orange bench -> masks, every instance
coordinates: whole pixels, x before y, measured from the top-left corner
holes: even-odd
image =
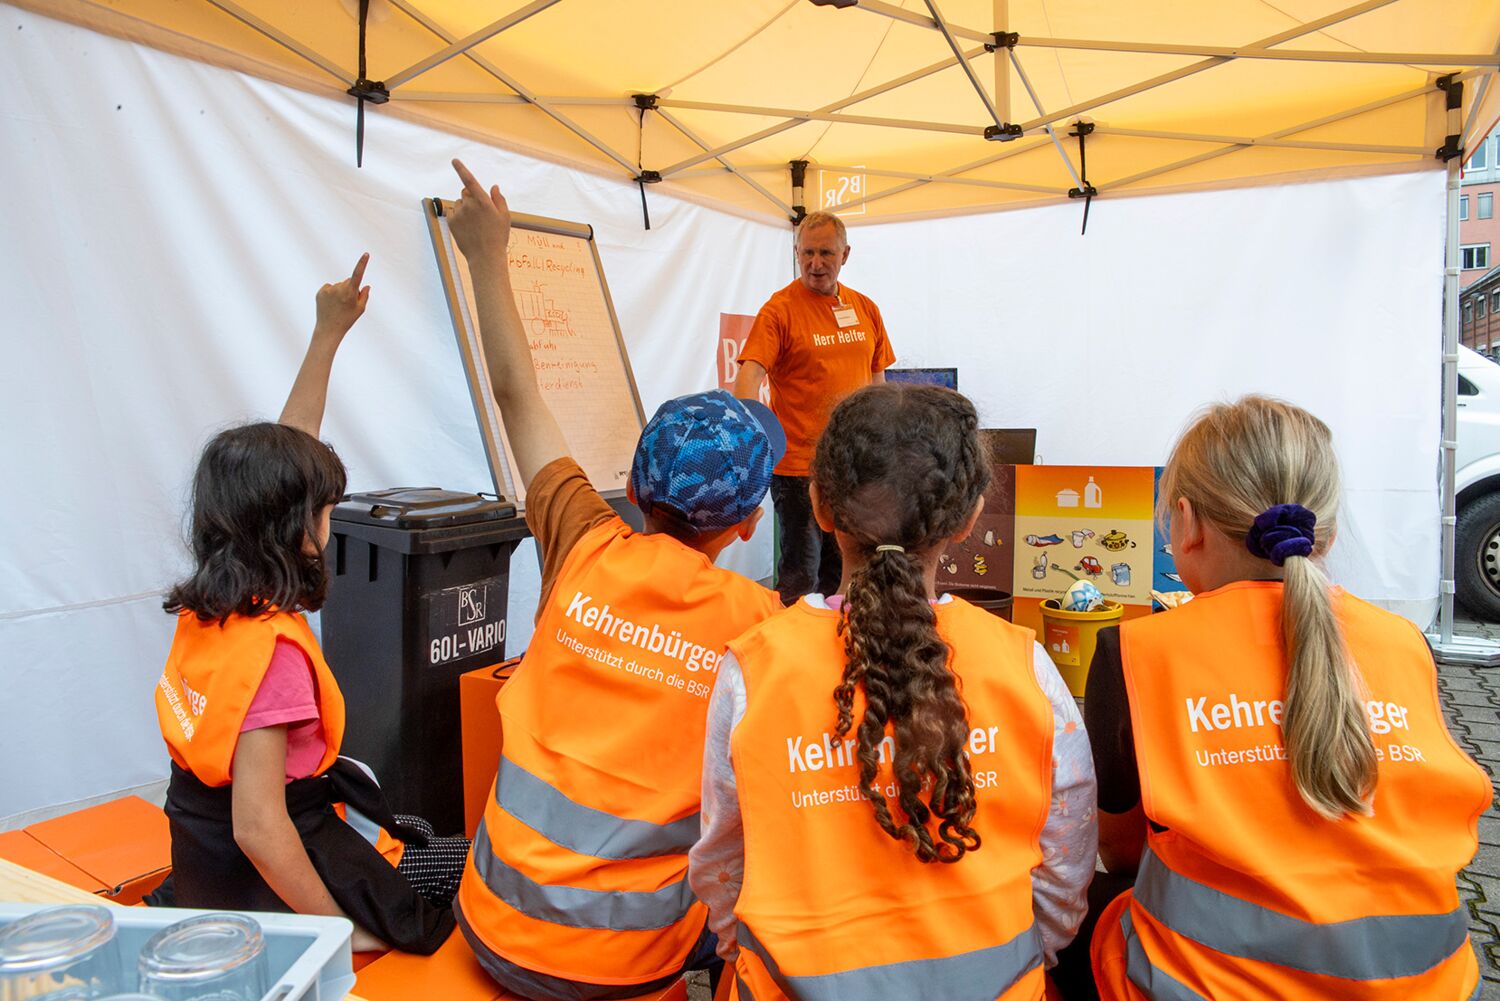
[[[127,796],[0,835],[0,857],[122,904],[136,904],[166,878],[172,868],[169,826],[164,811],[136,796]]]
[[[354,993],[366,1001],[406,1001],[413,998],[441,998],[445,1001],[522,1001],[518,997],[503,990],[482,969],[462,934],[455,932],[437,952],[430,956],[419,956],[407,953],[391,952],[369,963],[358,971]],[[687,1001],[686,983],[679,981],[665,991],[642,996],[640,1001]]]

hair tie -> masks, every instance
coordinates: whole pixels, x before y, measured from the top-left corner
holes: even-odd
[[[875,547],[875,552],[878,553],[887,551],[905,553],[906,551],[903,546],[892,544],[883,544]]]
[[[1297,503],[1275,505],[1256,517],[1247,535],[1246,547],[1250,553],[1260,558],[1270,560],[1275,566],[1282,566],[1290,556],[1307,557],[1312,553],[1315,542],[1316,514]]]

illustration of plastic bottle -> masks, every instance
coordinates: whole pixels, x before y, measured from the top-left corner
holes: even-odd
[[[1083,492],[1084,502],[1084,506],[1090,508],[1098,508],[1102,507],[1102,489],[1096,484],[1093,476],[1090,476]]]

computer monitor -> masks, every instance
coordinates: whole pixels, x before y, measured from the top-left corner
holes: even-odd
[[[1005,429],[980,429],[979,433],[982,441],[989,454],[992,463],[1014,465],[1034,465],[1037,428],[1007,428]]]
[[[887,368],[884,373],[887,381],[931,385],[957,390],[957,368]]]

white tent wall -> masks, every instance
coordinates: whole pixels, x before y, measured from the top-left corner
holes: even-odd
[[[0,83],[9,99],[0,123],[0,185],[8,197],[0,269],[7,364],[0,372],[8,489],[0,500],[0,649],[8,718],[0,731],[0,829],[42,809],[160,780],[166,768],[149,696],[171,635],[159,593],[183,568],[182,513],[195,452],[217,427],[278,412],[311,326],[313,291],[371,249],[371,306],[336,363],[324,435],[341,451],[356,489],[431,484],[477,491],[489,481],[417,198],[456,191],[445,162],[455,153],[503,184],[517,210],[593,223],[645,404],[710,385],[718,312],[750,313],[789,277],[786,232],[650,193],[653,230],[644,232],[635,189],[370,113],[365,170],[353,169],[353,108],[0,6]],[[1086,238],[1076,235],[1081,204],[994,215],[855,228],[847,280],[881,304],[901,365],[955,365],[989,426],[1039,426],[1047,462],[1159,463],[1188,414],[1204,401],[1256,390],[1304,402],[1332,424],[1343,453],[1349,500],[1334,569],[1351,588],[1427,623],[1435,600],[1442,177],[1435,171],[1382,178],[1095,202]],[[526,645],[537,585],[529,543],[513,559],[510,649]],[[769,532],[763,532],[734,565],[756,576],[769,572]]]
[[[1161,465],[1179,431],[1203,404],[1254,392],[1278,396],[1309,408],[1331,426],[1339,450],[1346,498],[1330,570],[1349,589],[1428,626],[1436,612],[1439,570],[1439,447],[1444,173],[1433,170],[1390,176],[1094,202],[1085,236],[1079,236],[1082,203],[999,214],[852,228],[846,279],[880,303],[901,366],[958,366],[960,388],[976,400],[986,427],[1039,427],[1038,450],[1048,464]]]
[[[152,689],[169,645],[172,622],[160,609],[161,592],[185,567],[183,516],[195,456],[210,434],[229,423],[277,415],[307,342],[317,285],[345,274],[363,249],[372,251],[370,306],[335,363],[323,433],[349,466],[351,490],[414,484],[487,491],[490,481],[419,198],[459,190],[447,160],[459,154],[484,178],[500,182],[516,210],[592,223],[648,415],[664,398],[712,386],[720,312],[752,313],[789,275],[786,231],[650,193],[652,230],[644,232],[637,189],[371,114],[363,171],[353,168],[353,107],[4,7],[0,46],[0,149],[6,220],[0,243],[0,297],[6,364],[0,367],[0,407],[7,489],[0,493],[0,663],[6,718],[0,728],[0,829],[39,811],[160,780],[168,762],[153,716]],[[538,584],[535,551],[528,541],[513,556],[509,650],[528,643]],[[733,567],[756,577],[770,573],[770,531],[730,550]]]

